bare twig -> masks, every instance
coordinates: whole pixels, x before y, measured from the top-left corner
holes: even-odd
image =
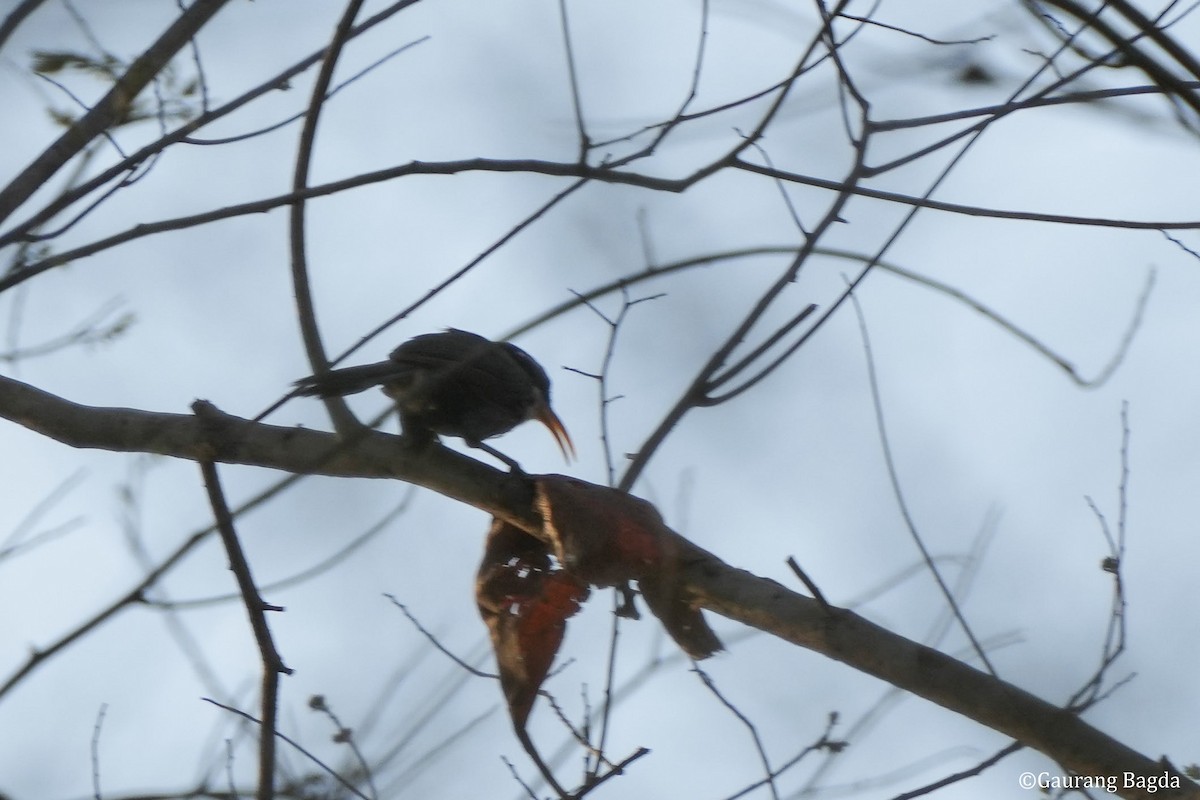
[[[736,717],[748,731],[763,768],[763,782],[769,788],[771,797],[775,800],[779,800],[780,796],[778,789],[775,783],[775,773],[756,725],[731,701],[722,693],[711,676],[698,665],[694,663],[693,670],[707,689],[716,697],[718,701]]]
[[[538,796],[528,784],[522,779],[515,766],[507,757],[501,756],[501,760],[508,768],[512,776],[522,788],[530,800],[539,800]]]
[[[117,489],[120,507],[120,524],[126,543],[134,558],[146,573],[152,572],[156,564],[144,540],[142,520],[143,491],[146,475],[155,461],[147,457],[131,458],[128,476]],[[156,605],[160,609],[168,631],[200,682],[209,694],[225,697],[229,694],[211,663],[209,655],[175,609]],[[161,598],[166,598],[165,589],[160,586],[157,593]],[[143,604],[151,606],[146,592],[141,599]],[[234,597],[240,599],[241,595],[237,593]]]
[[[1192,77],[1200,80],[1200,64],[1190,52],[1183,48],[1162,29],[1157,22],[1147,17],[1125,0],[1108,0],[1100,10],[1092,11],[1071,0],[1044,0],[1049,4],[1062,9],[1094,29],[1119,51],[1129,62],[1140,69],[1158,85],[1171,92],[1196,112],[1200,114],[1200,95],[1191,89],[1167,67],[1135,46],[1136,38],[1146,37],[1168,54]],[[1138,31],[1138,37],[1127,37],[1105,21],[1099,18],[1104,6],[1112,8]]]
[[[1119,344],[1105,366],[1092,377],[1087,377],[1067,358],[1051,349],[1040,339],[975,297],[954,286],[886,260],[876,260],[875,268],[923,286],[971,309],[1019,339],[1063,371],[1073,382],[1084,388],[1095,388],[1106,382],[1121,364],[1142,322],[1156,279],[1156,271],[1151,269],[1147,272],[1144,284]],[[746,248],[719,252],[646,267],[576,295],[576,299],[560,303],[509,332],[505,338],[518,335],[583,305],[591,304],[608,294],[681,271],[744,259],[784,255],[795,257],[799,250],[797,244]],[[815,255],[869,264],[873,259],[867,254],[838,248],[819,247],[812,249]]]
[[[587,375],[596,380],[598,391],[601,442],[606,464],[608,485],[613,486],[616,480],[610,424],[610,405],[620,399],[621,395],[611,395],[609,389],[610,371],[615,354],[618,335],[629,311],[639,303],[656,299],[663,295],[653,295],[631,300],[626,289],[621,287],[621,308],[615,317],[611,317],[589,301],[581,298],[581,302],[608,326],[608,337],[599,373]],[[621,619],[639,617],[630,583],[626,582],[616,588],[605,674],[604,700],[601,707],[598,742],[595,748],[596,761],[587,768],[588,776],[593,777],[601,770],[604,750],[610,729],[613,689],[617,665],[617,656]]]
[[[266,611],[282,611],[279,607],[268,604],[260,597],[233,525],[233,518],[226,503],[214,461],[205,459],[200,462],[205,485],[220,535],[242,595],[262,660],[262,729],[259,739],[259,767],[258,800],[273,800],[275,793],[274,779],[275,769],[275,739],[278,702],[279,675],[293,673],[284,663],[274,643],[265,615]]]
[[[316,695],[310,698],[309,707],[314,710],[325,714],[337,729],[333,739],[337,743],[344,743],[349,747],[360,767],[370,793],[371,800],[378,800],[379,794],[375,786],[373,771],[358,746],[352,729],[344,725],[322,695]]]
[[[98,102],[55,142],[23,169],[19,175],[0,191],[0,222],[5,220],[54,174],[93,139],[107,130],[121,118],[139,93],[191,39],[229,0],[195,0],[158,39],[135,60],[107,94]]]
[[[370,330],[356,341],[354,345],[339,354],[334,363],[340,362],[450,286],[457,282],[522,232],[527,229],[564,200],[589,182],[590,177],[581,177],[562,190],[558,192],[459,269],[430,289],[418,299]]]
[[[0,698],[60,652],[99,628],[124,609],[143,603],[146,591],[177,566],[217,529],[214,525],[193,532],[189,537],[150,571],[132,588],[47,646],[34,648],[28,658],[7,679],[0,683]],[[280,480],[241,505],[235,512],[236,517],[265,503],[298,483],[307,476],[301,474],[292,474]]]
[[[986,554],[998,531],[998,513],[989,509],[972,541],[970,549],[964,556],[951,562],[960,568],[951,591],[960,603],[964,600],[984,563]],[[879,724],[889,712],[897,707],[904,695],[893,686],[888,686],[878,697],[846,724],[841,739],[848,744],[858,741]],[[847,603],[845,607],[853,609],[872,601],[901,582],[927,571],[927,565],[922,560],[908,569],[901,570],[892,578],[881,582]],[[920,641],[929,647],[940,647],[957,621],[949,607],[942,609],[926,630]],[[833,769],[840,751],[829,750],[824,760],[806,776],[803,791],[809,792],[817,790],[826,774]],[[1004,645],[1013,643],[1012,638],[989,637],[982,642],[986,650],[992,650]],[[970,655],[973,651],[969,647],[953,654],[960,658]],[[946,563],[949,559],[934,557],[935,563]]]
[[[837,12],[837,16],[867,25],[913,37],[934,45],[947,46],[980,44],[994,39],[995,35],[987,35],[966,39],[956,39],[952,40],[936,38],[910,29],[885,23],[869,17],[852,14],[842,9]]]
[[[388,526],[407,511],[416,494],[415,487],[409,486],[402,500],[366,529],[323,559],[295,573],[261,585],[261,591],[273,592],[301,584],[325,573],[342,562],[366,544],[387,530]],[[241,595],[236,592],[185,599],[164,599],[158,596],[143,598],[144,605],[151,608],[182,610],[198,608],[239,600]]]
[[[912,538],[949,607],[953,612],[966,636],[971,643],[979,660],[994,677],[998,675],[962,612],[958,603],[929,552],[910,512],[901,486],[886,427],[882,399],[876,373],[865,317],[856,294],[851,296],[851,301],[858,319],[875,417],[882,453],[899,511]]]
[[[832,608],[821,591],[800,566],[793,556],[789,556],[786,561],[789,567],[797,577],[805,586],[819,603],[826,608]]]
[[[274,123],[235,135],[217,138],[201,138],[190,136],[180,140],[187,144],[210,147],[246,141],[281,129],[305,117],[308,112],[307,108]],[[394,58],[423,43],[429,41],[430,36],[423,36],[395,48],[356,72],[329,89],[322,102],[328,102],[343,90],[370,74]],[[353,28],[350,34],[351,39],[371,24],[373,20],[366,20]]]
[[[234,112],[268,93],[286,88],[290,80],[320,61],[324,53],[323,49],[308,56],[220,107],[208,112],[185,124],[170,134],[147,145],[123,160],[104,170],[43,207],[26,220],[0,236],[0,246],[23,240],[35,241],[54,236],[69,228],[70,224],[56,232],[39,236],[31,235],[31,231],[37,230],[68,207],[123,175],[130,176],[115,184],[96,201],[90,204],[89,209],[117,190],[136,181],[140,164],[156,157],[169,146],[189,139],[190,134]],[[420,0],[397,0],[373,16],[365,20],[352,31],[352,36],[359,36]],[[86,211],[76,216],[72,223],[85,215]]]
[[[1122,572],[1126,548],[1126,527],[1128,500],[1130,427],[1128,402],[1123,402],[1121,410],[1122,437],[1120,449],[1120,476],[1117,493],[1118,514],[1115,534],[1111,529],[1105,516],[1090,497],[1085,498],[1096,519],[1110,551],[1101,563],[1101,568],[1112,575],[1113,586],[1110,612],[1102,645],[1100,664],[1086,682],[1072,695],[1067,704],[1072,710],[1083,711],[1106,697],[1129,678],[1122,679],[1106,690],[1104,685],[1109,670],[1124,652],[1126,641],[1126,611],[1127,603]]]
[[[0,49],[4,46],[11,35],[23,21],[47,0],[21,0],[21,2],[8,13],[0,24]]]
[[[578,157],[580,163],[586,163],[591,149],[591,142],[587,131],[581,99],[573,44],[567,10],[567,0],[559,0],[558,6],[559,10],[560,25],[563,38],[569,83],[571,91],[572,107],[579,142]]]
[[[362,800],[373,800],[360,790],[351,782],[342,777],[338,772],[326,764],[313,753],[285,734],[276,730],[274,736],[289,745],[336,780],[340,785]],[[202,700],[262,727],[261,721],[245,711],[207,697]]]
[[[272,800],[274,796],[275,753],[274,738],[276,727],[278,683],[279,674],[291,674],[291,670],[284,664],[273,642],[264,611],[282,609],[266,604],[259,595],[233,526],[233,516],[225,500],[214,462],[208,457],[199,459],[205,485],[213,511],[217,529],[225,546],[231,569],[236,577],[257,643],[263,664],[262,683],[262,711],[265,730],[260,734],[258,800]],[[194,407],[195,414],[204,418],[209,406],[198,400]]]
[[[305,200],[300,198],[289,208],[289,239],[291,262],[291,275],[299,325],[307,357],[313,373],[318,376],[327,372],[330,366],[317,324],[306,253],[305,232]],[[292,188],[297,194],[307,188],[312,152],[321,111],[328,95],[333,73],[344,46],[349,39],[354,20],[365,0],[349,0],[327,49],[314,85],[297,148]],[[343,436],[350,436],[359,425],[342,396],[330,395],[322,398],[334,428]]]
[[[401,602],[393,595],[385,592],[384,597],[391,601],[406,617],[419,632],[439,651],[448,657],[466,672],[477,677],[487,678],[495,680],[499,678],[497,674],[478,669],[445,647],[436,636],[422,625],[419,621],[409,610],[406,605]]]
[[[108,707],[107,703],[102,703],[98,711],[94,725],[90,748],[92,766],[93,800],[102,800],[100,782],[100,762],[99,747],[102,728]]]
[[[1165,231],[1162,231],[1164,237],[1174,244],[1186,253],[1196,259],[1200,261],[1200,251],[1187,245],[1180,239],[1171,235]]]
[[[699,16],[700,20],[695,60],[690,84],[687,92],[679,107],[669,120],[646,129],[657,131],[648,144],[639,153],[648,155],[656,151],[668,136],[687,121],[696,118],[700,115],[688,116],[687,111],[697,96],[705,58],[710,10],[710,0],[701,0]],[[787,82],[781,82],[767,91],[769,92],[782,88]],[[629,138],[638,134],[633,134]]]
[[[473,171],[516,172],[574,178],[578,180],[461,271],[468,270],[570,193],[591,180],[626,185],[678,194],[727,167],[852,196],[876,199],[920,209],[927,209],[974,217],[1002,219],[1133,230],[1200,230],[1200,220],[1139,220],[1002,209],[943,201],[860,185],[857,181],[826,179],[748,162],[736,156],[727,161],[714,162],[684,178],[668,178],[616,169],[538,160],[471,159],[448,162],[412,162],[288,193],[192,215],[142,223],[120,233],[24,265],[0,278],[0,293],[49,270],[144,237],[252,214],[258,214],[303,200],[333,194],[410,175],[450,175]],[[457,273],[422,297],[416,306],[461,276]],[[409,308],[379,326],[384,329],[411,312]]]
[[[840,219],[840,212],[851,195],[844,190],[838,194],[792,261],[760,296],[722,343],[699,370],[689,386],[639,448],[624,473],[617,487],[627,490],[631,488],[663,441],[688,411],[710,403],[709,394],[712,382],[727,360],[780,294],[791,284],[796,272],[809,256],[821,236]],[[858,164],[850,169],[845,182],[847,186],[856,184]],[[796,350],[798,343],[788,349],[788,354]],[[802,317],[792,321],[798,323]]]
[[[737,800],[748,795],[787,772],[799,764],[810,755],[824,751],[834,754],[841,753],[847,746],[846,742],[831,738],[834,728],[838,725],[839,716],[837,712],[831,712],[828,716],[824,730],[817,740],[805,746],[768,776],[753,782],[731,795],[727,796],[724,800]]]
[[[30,533],[43,517],[81,483],[86,474],[85,470],[81,468],[71,473],[32,506],[18,522],[0,544],[0,560],[14,555],[21,550],[34,546],[36,542],[47,540],[70,531],[83,522],[83,518],[77,517],[59,524],[40,534]]]
[[[633,762],[650,753],[650,750],[644,747],[640,747],[629,756],[612,766],[610,770],[588,782],[582,789],[574,794],[572,800],[576,800],[585,796],[613,777],[623,774],[625,769]]]
[[[1024,745],[1019,742],[1012,742],[999,750],[991,756],[981,761],[969,769],[960,771],[946,776],[925,786],[898,795],[892,800],[911,800],[937,791],[955,783],[977,776],[1009,756],[1023,749]]]

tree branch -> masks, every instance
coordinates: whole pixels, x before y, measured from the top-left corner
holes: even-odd
[[[525,530],[540,530],[540,519],[532,510],[532,492],[527,481],[434,443],[420,453],[401,444],[398,436],[365,429],[349,442],[332,433],[254,423],[207,406],[201,416],[80,405],[21,382],[0,376],[0,416],[74,448],[151,453],[196,461],[208,458],[216,462],[257,466],[295,473],[342,477],[393,478],[423,486],[497,516]]]
[[[228,0],[195,0],[163,34],[159,39],[137,58],[103,98],[30,164],[0,192],[0,221],[5,220],[55,173],[90,142],[119,122],[128,111],[137,96],[167,64]]]
[[[1087,724],[1080,717],[933,649],[904,638],[846,610],[825,606],[776,582],[733,567],[679,536],[680,584],[694,604],[822,654],[970,718],[1038,750],[1079,775],[1133,776],[1139,778],[1179,777],[1180,789],[1119,787],[1127,798],[1200,798],[1200,789],[1164,760],[1155,762]],[[207,408],[201,417],[79,405],[12,379],[0,377],[0,416],[73,447],[156,453],[197,461],[202,459],[335,476],[394,478],[416,483],[501,517],[538,536],[546,536],[533,505],[528,478],[509,475],[437,445],[417,454],[399,444],[397,437],[369,430],[349,443],[329,433],[254,423]]]
[[[815,600],[792,592],[774,581],[732,567],[684,540],[686,550],[680,555],[685,567],[680,576],[690,591],[693,602],[709,610],[827,656],[972,719],[1036,749],[1076,774],[1143,778],[1162,778],[1164,771],[1179,778],[1180,788],[1155,791],[1121,785],[1118,791],[1125,798],[1200,798],[1200,787],[1180,774],[1165,758],[1155,762],[1087,724],[1082,718],[938,651],[894,634],[844,609],[827,610]]]
[[[283,610],[265,602],[259,592],[234,526],[233,516],[228,506],[215,463],[202,459],[200,466],[217,527],[238,585],[262,659],[262,690],[261,695],[262,719],[259,740],[259,765],[258,800],[274,800],[276,761],[275,742],[278,708],[279,675],[294,673],[284,663],[272,636],[266,617],[266,612]]]

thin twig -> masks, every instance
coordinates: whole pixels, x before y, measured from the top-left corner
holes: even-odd
[[[781,800],[775,781],[775,774],[756,726],[744,713],[719,690],[711,676],[698,665],[694,663],[693,669],[707,689],[716,697],[718,701],[740,721],[749,733],[762,764],[764,773],[763,782],[769,788],[771,796],[775,800]]]
[[[126,112],[129,104],[169,62],[176,52],[187,44],[191,39],[229,0],[195,0],[129,67],[106,94],[52,144],[30,163],[0,191],[0,222],[4,221],[52,176],[95,138],[111,128]]]
[[[464,268],[464,273],[567,195],[591,181],[633,186],[664,192],[681,193],[727,167],[779,178],[789,182],[856,196],[965,216],[1132,230],[1200,230],[1200,220],[1140,220],[1003,209],[949,202],[861,185],[855,180],[831,180],[749,162],[735,156],[727,160],[713,162],[685,177],[672,178],[602,167],[538,160],[471,159],[448,162],[412,162],[275,196],[190,215],[141,223],[114,235],[25,264],[0,278],[0,293],[50,270],[140,238],[244,216],[258,214],[304,200],[333,194],[410,175],[450,175],[473,171],[512,172],[575,178],[575,182],[501,240]],[[415,305],[419,305],[461,276],[457,273],[433,289]],[[409,308],[379,326],[385,328],[412,312]],[[350,352],[362,346],[360,341]]]
[[[1123,576],[1123,571],[1126,546],[1126,524],[1128,504],[1129,458],[1130,432],[1128,403],[1123,401],[1121,411],[1122,437],[1120,449],[1121,472],[1117,490],[1118,516],[1115,535],[1106,518],[1094,501],[1089,497],[1085,498],[1096,519],[1110,551],[1101,563],[1101,569],[1111,574],[1113,583],[1110,611],[1101,650],[1100,664],[1092,675],[1068,700],[1067,708],[1077,712],[1082,712],[1108,696],[1117,688],[1129,680],[1131,676],[1120,680],[1105,691],[1104,684],[1109,671],[1125,650],[1127,605]]]
[[[426,629],[404,604],[393,595],[385,592],[384,597],[390,600],[406,617],[415,628],[437,649],[453,661],[466,672],[477,677],[492,679],[499,679],[499,675],[481,670],[472,666],[463,659],[444,646],[433,633]]]
[[[233,519],[224,497],[215,463],[210,460],[201,460],[200,465],[209,499],[223,544],[242,595],[262,660],[262,729],[259,739],[259,769],[258,800],[274,800],[275,745],[276,721],[278,710],[279,675],[293,672],[284,664],[272,638],[265,614],[267,610],[280,611],[280,607],[267,605],[259,595],[233,525]]]
[[[216,526],[212,525],[195,531],[171,553],[164,558],[131,589],[47,646],[34,649],[24,663],[0,684],[0,699],[61,651],[93,632],[124,609],[141,603],[147,591],[180,563],[216,530]],[[303,474],[291,474],[271,485],[238,507],[234,514],[235,518],[260,506],[301,482],[308,476]]]
[[[387,530],[388,526],[408,510],[417,493],[415,486],[408,485],[401,501],[363,531],[325,558],[297,572],[261,585],[261,591],[269,593],[299,585],[323,574],[344,561],[366,544]],[[157,597],[143,599],[144,605],[150,608],[181,610],[205,607],[238,600],[241,596],[236,592],[210,596],[167,600]]]
[[[864,314],[856,294],[852,294],[850,298],[858,320],[875,418],[883,457],[899,510],[912,539],[947,603],[973,647],[979,660],[993,677],[999,677],[962,612],[954,596],[929,552],[910,512],[900,482],[892,452],[883,411],[883,403],[875,368],[874,360]]]
[[[990,508],[973,538],[969,552],[952,563],[961,566],[951,591],[961,601],[966,598],[984,562],[987,551],[995,539],[998,528],[998,514]],[[881,723],[889,711],[895,710],[905,694],[894,686],[887,688],[846,726],[841,740],[848,743],[860,740]],[[884,592],[916,575],[926,573],[927,567],[921,560],[908,569],[901,570],[893,578],[883,580],[846,604],[847,609],[857,608],[877,598]],[[946,637],[953,628],[954,616],[948,609],[942,609],[919,640],[929,647],[940,647]],[[822,778],[834,767],[839,752],[830,750],[825,760],[809,772],[802,791],[814,791],[820,786]],[[991,637],[983,642],[987,650],[1014,643],[1001,637]],[[971,650],[953,653],[957,657],[969,655]],[[935,563],[947,562],[947,557],[935,558]]]
[[[399,771],[389,783],[381,788],[380,796],[386,798],[400,797],[408,793],[418,776],[435,767],[442,756],[450,754],[456,744],[478,727],[498,710],[498,705],[488,708],[464,722],[453,731],[422,751],[411,756],[408,767]],[[399,755],[400,751],[398,747],[393,751],[393,755]]]
[[[789,567],[797,577],[806,587],[817,601],[828,610],[832,608],[821,591],[800,566],[794,557],[790,556],[785,560]]]
[[[572,800],[566,791],[557,780],[549,766],[545,763],[530,736],[528,730],[525,726],[514,726],[514,731],[519,742],[546,782],[557,795],[564,800]]]
[[[200,138],[189,136],[180,140],[184,143],[191,145],[210,147],[243,142],[274,132],[304,118],[308,112],[307,108],[274,123],[235,135],[217,138]],[[430,35],[422,36],[395,48],[364,67],[329,89],[322,102],[328,102],[343,90],[370,74],[394,58],[421,44],[430,40]],[[370,19],[354,27],[351,32],[351,38],[370,24]]]
[[[655,152],[669,135],[688,121],[700,115],[689,116],[686,111],[697,97],[705,58],[710,10],[710,0],[701,0],[700,9],[700,20],[696,52],[691,81],[686,94],[679,107],[670,119],[623,138],[631,139],[641,133],[657,129],[657,133],[645,147],[640,150],[639,155],[649,155]],[[786,86],[786,81],[771,87],[768,92],[777,90]],[[612,140],[603,144],[614,144],[617,140]]]
[[[38,230],[48,221],[72,205],[123,175],[128,176],[103,193],[102,197],[89,205],[89,209],[98,206],[101,201],[119,189],[136,182],[140,165],[159,156],[166,148],[183,141],[189,141],[189,134],[229,115],[266,94],[287,88],[290,80],[320,61],[325,50],[318,50],[223,105],[183,125],[170,134],[151,143],[49,203],[9,231],[0,236],[0,246],[27,239],[34,241],[52,237],[69,229],[70,224],[53,234],[31,235],[31,231]],[[359,36],[420,0],[398,0],[359,24],[352,32],[352,36]],[[87,211],[77,214],[71,225],[84,217]]]
[[[954,773],[922,787],[898,795],[891,800],[910,800],[935,792],[948,786],[979,775],[1004,759],[1024,748],[1022,743],[1014,741],[1002,748],[991,756],[981,761],[971,768]]]
[[[313,753],[285,734],[276,730],[274,736],[289,745],[328,774],[346,789],[362,800],[373,800],[360,790],[351,782],[342,777],[336,770],[326,764]],[[224,710],[239,716],[261,727],[261,721],[245,711],[204,696],[202,700]]]
[[[308,360],[313,374],[319,376],[328,372],[330,365],[316,320],[315,301],[312,293],[306,249],[305,216],[306,201],[300,199],[289,207],[289,241],[291,274],[296,306],[296,314]],[[335,67],[352,30],[354,20],[365,0],[349,0],[327,49],[315,82],[297,147],[292,186],[293,192],[301,192],[307,188],[313,148],[321,112],[328,95]],[[343,436],[350,436],[359,425],[344,398],[335,394],[321,398],[336,431]]]
[[[334,711],[328,704],[323,695],[317,695],[310,698],[309,707],[314,710],[325,714],[335,727],[337,731],[333,738],[334,742],[346,744],[350,749],[361,769],[372,800],[378,800],[379,794],[375,785],[373,772],[357,743],[352,729],[344,725]]]
[[[508,768],[512,776],[523,789],[531,800],[539,800],[538,796],[526,782],[522,779],[515,766],[507,757],[501,755],[501,760]]]
[[[22,0],[0,23],[0,49],[4,46],[9,38],[21,23],[40,6],[49,0]]]
[[[579,142],[578,159],[581,163],[586,163],[591,149],[591,144],[584,119],[576,63],[567,10],[567,0],[558,0],[560,24],[564,45],[569,83],[571,92],[572,106]]]
[[[145,572],[150,572],[155,564],[143,534],[142,513],[143,488],[149,469],[157,462],[149,457],[143,456],[130,460],[129,476],[117,488],[120,504],[120,525],[126,543],[134,558]],[[211,695],[230,696],[210,661],[210,655],[174,609],[158,606],[168,631],[200,682]],[[161,597],[166,598],[166,588],[159,586],[157,594]],[[144,604],[150,607],[146,593],[142,598]],[[235,598],[240,599],[242,595],[235,593]]]
[[[760,779],[749,784],[733,794],[726,796],[723,800],[737,800],[750,794],[762,786],[789,771],[800,763],[811,754],[823,751],[828,752],[833,755],[843,752],[848,744],[844,741],[831,738],[834,728],[838,725],[839,716],[838,712],[830,712],[827,717],[826,725],[821,735],[817,740],[805,746],[766,778]]]
[[[1039,339],[979,300],[954,286],[882,259],[875,261],[875,268],[928,288],[970,308],[1022,341],[1066,373],[1071,380],[1081,387],[1092,388],[1102,385],[1121,364],[1140,326],[1155,283],[1156,272],[1152,269],[1148,271],[1130,321],[1126,326],[1120,343],[1107,363],[1093,378],[1087,378],[1066,358],[1052,350]],[[576,299],[560,303],[508,332],[504,338],[515,337],[579,307],[592,303],[608,294],[680,271],[743,259],[783,255],[795,257],[800,250],[800,245],[777,245],[728,250],[646,267],[576,295]],[[812,254],[867,264],[873,262],[870,255],[840,248],[816,247]]]
[[[60,482],[33,505],[16,524],[8,535],[0,544],[0,559],[13,554],[14,551],[23,546],[22,540],[33,530],[43,516],[47,514],[71,492],[81,484],[87,473],[86,469],[78,468]],[[77,525],[83,518],[75,518],[55,527],[60,528]],[[34,534],[26,544],[44,534]]]
[[[92,766],[93,800],[102,800],[100,782],[100,762],[99,747],[102,728],[108,707],[107,703],[102,703],[99,708],[93,729],[90,748]]]
[[[632,753],[632,754],[616,764],[607,772],[593,779],[572,796],[572,800],[578,800],[613,777],[623,774],[625,769],[633,762],[651,752],[648,748],[640,747]]]

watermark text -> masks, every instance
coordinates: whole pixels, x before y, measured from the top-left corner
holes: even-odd
[[[1083,789],[1098,789],[1114,794],[1124,789],[1139,789],[1152,794],[1161,789],[1177,789],[1181,787],[1180,778],[1166,771],[1159,775],[1141,775],[1131,772],[1125,772],[1118,775],[1097,775],[1057,774],[1049,772],[1036,772],[1026,771],[1019,775],[1018,781],[1020,788],[1045,790],[1058,789],[1078,790]]]

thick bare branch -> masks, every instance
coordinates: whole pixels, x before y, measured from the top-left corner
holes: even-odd
[[[1080,717],[939,652],[888,631],[847,610],[826,606],[774,582],[729,565],[679,536],[682,587],[688,596],[699,606],[827,656],[972,719],[1039,750],[1078,774],[1131,775],[1143,778],[1179,774],[1165,761],[1155,762],[1088,725]],[[349,444],[332,434],[252,423],[211,409],[197,416],[82,406],[7,378],[0,378],[0,415],[70,446],[156,453],[192,460],[202,459],[337,476],[394,478],[413,482],[493,513],[538,536],[545,536],[524,477],[511,476],[436,445],[416,455],[389,435],[365,430]],[[1200,798],[1200,789],[1180,775],[1180,789],[1121,788],[1123,797]]]
[[[9,184],[0,191],[0,221],[5,220],[56,172],[89,143],[121,120],[137,96],[187,43],[229,0],[195,0],[163,34],[159,39],[138,57],[104,97],[31,163]]]
[[[398,437],[366,429],[356,432],[352,444],[331,433],[259,424],[210,409],[202,416],[83,406],[15,380],[0,376],[0,416],[72,447],[158,454],[194,461],[210,458],[217,462],[258,466],[295,473],[347,477],[394,478],[417,484],[504,518],[526,530],[539,528],[541,522],[531,510],[532,495],[525,482],[437,444],[417,453],[404,446]],[[514,516],[506,509],[523,509]]]
[[[833,658],[981,723],[1046,754],[1071,771],[1083,775],[1106,775],[1162,778],[1164,771],[1179,777],[1180,789],[1152,791],[1123,786],[1117,791],[1126,798],[1200,798],[1200,789],[1164,760],[1155,761],[1114,740],[1074,714],[933,649],[901,637],[843,609],[828,610],[815,600],[792,592],[780,584],[725,564],[711,554],[691,544],[683,559],[687,566],[682,576],[693,595],[693,601],[707,609]]]

